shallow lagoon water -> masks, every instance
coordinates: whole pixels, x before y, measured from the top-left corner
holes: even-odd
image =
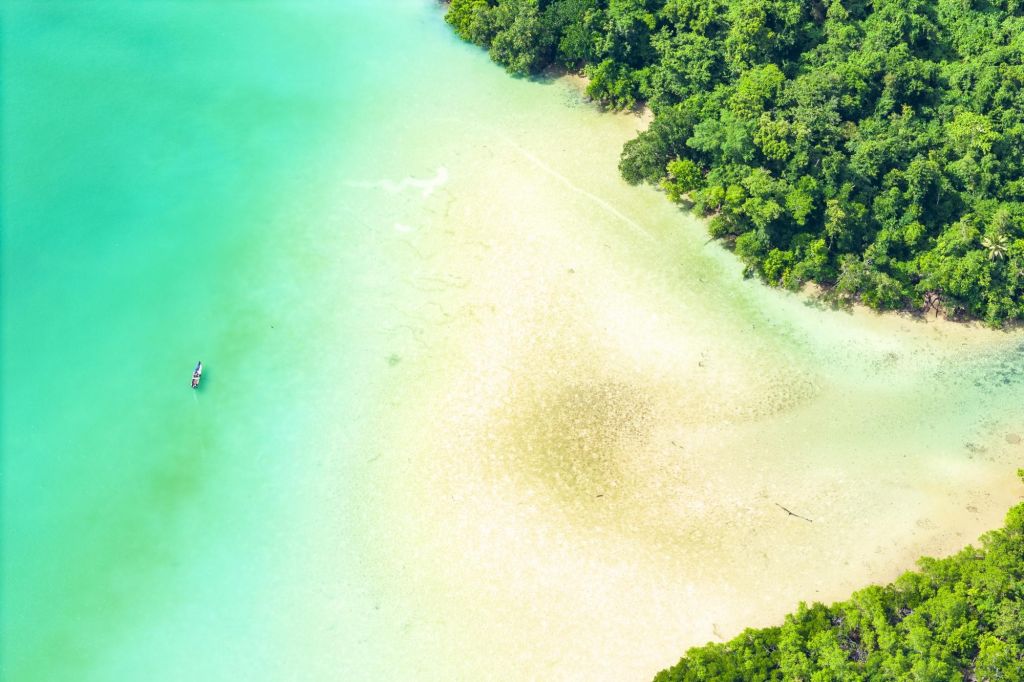
[[[4,8],[2,308],[3,677],[10,680],[235,679],[648,679],[690,646],[777,621],[800,600],[839,599],[866,582],[892,579],[922,553],[950,553],[996,525],[1020,493],[1012,472],[1024,462],[1024,447],[1006,437],[1024,432],[1024,341],[1019,334],[817,309],[803,299],[742,280],[735,260],[653,190],[627,187],[615,173],[618,150],[642,122],[593,110],[570,81],[539,83],[510,79],[476,50],[451,38],[433,2],[386,3],[130,4],[13,3]],[[197,358],[209,369],[198,393],[185,383]]]

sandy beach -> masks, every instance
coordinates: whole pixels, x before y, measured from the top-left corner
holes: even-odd
[[[499,679],[512,668],[520,679],[647,680],[693,645],[732,637],[745,627],[776,623],[801,600],[839,600],[868,583],[892,580],[923,554],[948,555],[995,526],[1020,493],[1012,474],[1023,450],[1005,437],[1022,426],[993,408],[988,422],[962,410],[963,385],[1015,342],[1016,337],[978,327],[818,308],[813,300],[743,281],[731,255],[707,241],[700,223],[672,207],[655,190],[628,188],[614,174],[618,148],[644,121],[633,115],[599,113],[580,102],[578,77],[549,86],[568,107],[550,123],[548,143],[516,131],[482,134],[483,158],[467,166],[445,165],[450,178],[426,203],[436,222],[395,235],[410,246],[403,309],[391,325],[401,358],[374,464],[381,500],[403,500],[377,517],[373,565],[393,608],[408,612],[407,636],[414,650],[444,650],[429,669],[430,679]]]

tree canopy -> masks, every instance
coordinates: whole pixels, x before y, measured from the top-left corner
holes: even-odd
[[[709,218],[710,233],[732,247],[750,274],[792,289],[814,281],[839,300],[857,300],[877,309],[934,309],[953,317],[981,318],[994,325],[1024,318],[1024,1],[1015,0],[452,0],[446,19],[462,37],[488,48],[493,59],[517,74],[533,74],[551,65],[583,70],[589,78],[588,95],[607,106],[625,109],[645,100],[656,115],[649,129],[625,145],[619,167],[626,181],[663,187],[668,197]]]

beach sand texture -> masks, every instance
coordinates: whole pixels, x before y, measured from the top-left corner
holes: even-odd
[[[414,253],[405,277],[407,314],[394,320],[402,361],[387,424],[403,424],[373,447],[382,456],[369,465],[381,478],[375,567],[394,587],[394,608],[415,604],[407,637],[452,665],[438,676],[498,678],[510,668],[524,679],[645,679],[693,645],[734,636],[744,627],[775,623],[800,600],[837,600],[869,582],[892,580],[922,554],[949,554],[1000,522],[1004,508],[1020,497],[1011,473],[1022,454],[1003,439],[1020,422],[1009,396],[1019,395],[1018,374],[1019,338],[977,328],[817,309],[807,300],[742,281],[732,258],[704,238],[701,226],[650,191],[625,188],[614,175],[615,151],[637,126],[635,119],[581,110],[537,112],[539,126],[550,139],[482,133],[478,161],[448,167],[450,182],[412,210],[440,213],[440,220],[404,238]],[[554,101],[575,96],[570,84],[547,85]]]

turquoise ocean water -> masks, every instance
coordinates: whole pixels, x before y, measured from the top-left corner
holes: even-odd
[[[824,312],[740,278],[738,265],[654,192],[626,187],[614,172],[619,147],[635,122],[593,110],[570,87],[509,79],[479,51],[452,38],[433,0],[282,2],[7,2],[3,9],[0,267],[0,524],[0,678],[13,681],[104,680],[646,679],[688,647],[762,617],[779,617],[799,599],[844,595],[865,577],[889,577],[926,546],[954,550],[997,521],[1015,493],[984,486],[1018,466],[1024,380],[1019,338]],[[577,427],[574,399],[591,375],[615,420],[639,411],[637,448],[597,473],[558,469],[564,422]],[[789,485],[818,523],[783,528],[773,504]],[[791,546],[825,557],[812,584]],[[622,497],[592,495],[610,472],[623,472]],[[756,545],[765,567],[748,577],[746,549]],[[187,387],[196,360],[207,366],[200,391]],[[721,529],[713,538],[699,535],[703,523]]]
[[[434,6],[415,2],[262,3],[14,3],[3,9],[3,379],[3,497],[2,668],[4,680],[107,679],[153,679],[244,679],[281,674],[251,652],[283,641],[275,605],[274,563],[288,547],[291,481],[327,453],[313,424],[327,418],[345,424],[348,408],[363,397],[341,388],[360,370],[359,306],[348,300],[370,262],[352,222],[326,215],[333,174],[363,163],[362,131],[399,96],[391,58],[408,52],[410,40],[448,42]],[[178,610],[188,625],[160,630],[148,615]],[[207,365],[200,391],[188,390],[189,372],[198,359]],[[344,455],[341,432],[332,441]]]

